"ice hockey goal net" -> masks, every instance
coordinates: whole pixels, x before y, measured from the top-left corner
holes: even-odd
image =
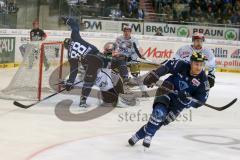
[[[44,97],[56,91],[51,87],[50,83],[58,83],[58,80],[61,80],[62,72],[61,70],[63,62],[64,56],[63,54],[64,50],[62,42],[30,42],[24,46],[22,52],[23,60],[13,78],[9,84],[5,89],[1,91],[0,96],[1,98],[19,100],[40,100]],[[57,72],[57,77],[53,78],[55,82],[51,82],[51,77],[54,72]]]

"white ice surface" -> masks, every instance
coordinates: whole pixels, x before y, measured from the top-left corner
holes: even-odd
[[[139,106],[128,108],[116,108],[111,112],[103,116],[93,120],[82,122],[67,122],[59,120],[54,113],[54,107],[58,101],[67,97],[74,100],[73,109],[75,109],[79,99],[79,96],[64,96],[60,95],[53,98],[32,108],[25,110],[15,107],[12,103],[12,101],[0,100],[0,160],[77,160],[81,159],[96,160],[126,160],[130,159],[143,160],[157,160],[161,159],[174,160],[184,159],[191,160],[240,160],[240,104],[239,100],[233,107],[221,112],[218,112],[205,107],[195,110],[193,109],[184,111],[185,116],[188,118],[188,122],[183,118],[166,127],[161,128],[157,133],[153,140],[151,148],[144,152],[140,141],[134,148],[127,146],[127,139],[144,124],[146,123],[146,114],[151,113],[151,105],[153,98],[147,101],[142,101]],[[240,74],[228,73],[217,73],[216,85],[211,91],[208,103],[218,106],[224,105],[237,96],[240,100]],[[0,70],[0,89],[5,88],[16,71],[15,69],[10,69],[6,70]],[[98,103],[91,99],[87,103]],[[124,119],[127,113],[128,119]],[[138,112],[140,116],[137,118]]]

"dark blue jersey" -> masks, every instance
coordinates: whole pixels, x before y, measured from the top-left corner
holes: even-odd
[[[195,76],[194,76],[190,74],[190,64],[184,61],[178,60],[169,60],[163,65],[168,69],[168,73],[172,74],[164,81],[168,81],[174,85],[174,90],[181,91],[185,91],[190,94],[190,96],[202,102],[206,102],[207,98],[208,98],[209,88],[209,84],[205,73],[203,70],[199,75]],[[172,107],[181,108],[187,108],[192,107],[196,108],[201,106],[201,105],[190,100],[182,100],[175,94],[169,93],[168,95],[171,100]]]
[[[82,37],[80,35],[80,28],[77,22],[71,18],[69,18],[66,23],[70,26],[72,31],[71,34],[71,42],[68,51],[68,57],[69,59],[74,58],[84,57],[88,54],[97,54],[99,51],[95,46],[82,39]]]

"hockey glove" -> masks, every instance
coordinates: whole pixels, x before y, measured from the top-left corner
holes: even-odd
[[[68,19],[70,18],[67,17],[61,17],[62,22],[65,24],[66,24]]]
[[[66,91],[69,91],[73,89],[74,88],[73,83],[69,82],[66,82],[65,85]]]
[[[187,101],[188,100],[187,97],[190,97],[190,94],[185,91],[179,91],[178,93],[178,97],[183,101]]]
[[[152,72],[148,72],[150,73],[144,78],[143,83],[145,85],[149,88],[149,87],[153,87],[155,83],[159,80],[159,76],[157,75],[155,71],[150,71]]]
[[[79,107],[86,108],[87,106],[86,102],[87,98],[83,96],[81,96],[80,101]]]
[[[208,74],[207,79],[208,77],[209,84],[211,89],[214,85],[215,83],[215,76],[212,74]]]

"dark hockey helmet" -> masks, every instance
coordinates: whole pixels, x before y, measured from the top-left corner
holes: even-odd
[[[202,39],[203,43],[205,40],[205,38],[203,34],[204,33],[194,32],[192,36],[192,41],[194,41],[196,39]]]
[[[65,38],[63,44],[64,42],[64,48],[67,49],[68,49],[70,44],[71,40],[70,38]]]
[[[113,42],[107,42],[104,46],[104,54],[112,54],[112,52],[116,50],[116,44]]]
[[[200,52],[193,52],[193,54],[191,56],[190,60],[192,61],[203,62],[207,60],[206,56]]]

